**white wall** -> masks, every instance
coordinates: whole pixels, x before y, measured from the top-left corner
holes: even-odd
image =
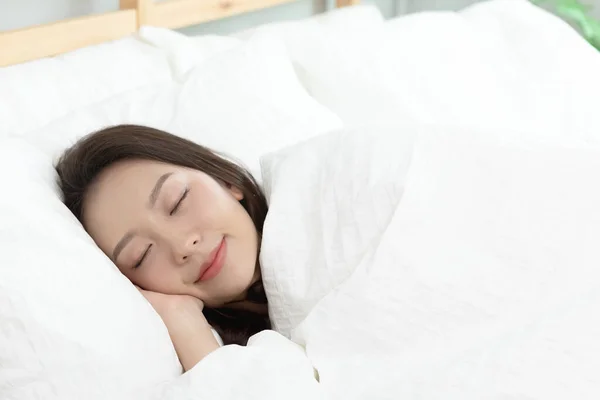
[[[71,17],[114,10],[118,9],[118,0],[0,0],[0,31],[20,28],[36,24],[51,22]],[[333,6],[333,0],[300,0],[293,3],[275,7],[207,24],[193,29],[194,32],[204,32],[221,33],[242,30],[258,24],[275,21],[302,18],[321,12],[328,8]],[[408,12],[412,12],[424,9],[455,9],[478,0],[369,0],[378,6],[386,17],[394,16],[397,10]]]
[[[0,30],[6,30],[15,29],[31,25],[50,22],[72,17],[118,9],[118,0],[0,0]]]
[[[71,17],[114,10],[118,9],[119,0],[0,0],[0,31],[16,29],[36,24],[51,22]],[[302,18],[319,13],[333,6],[334,0],[299,0],[293,3],[275,7],[190,28],[185,28],[183,32],[194,33],[210,32],[215,33],[227,33],[241,30],[260,24],[269,22]],[[386,17],[425,10],[456,10],[477,2],[479,0],[362,0],[366,2],[375,3]],[[595,6],[595,14],[600,17],[600,0],[581,0]]]

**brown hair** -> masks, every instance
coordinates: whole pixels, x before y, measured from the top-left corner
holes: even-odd
[[[250,216],[260,237],[268,208],[265,197],[257,183],[248,171],[205,147],[169,133],[149,127],[134,125],[119,125],[95,132],[81,139],[64,153],[56,165],[64,203],[82,223],[83,209],[88,190],[102,171],[113,163],[128,159],[141,159],[157,161],[200,170],[217,180],[241,190],[244,196],[240,202]],[[208,321],[220,335],[225,344],[234,344],[245,345],[250,336],[260,331],[271,328],[268,315],[237,308],[224,307],[216,309],[205,308],[204,313]],[[260,281],[248,290],[247,300],[259,304],[267,304],[266,295]]]

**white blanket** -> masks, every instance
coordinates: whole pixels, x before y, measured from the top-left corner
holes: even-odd
[[[474,134],[458,129],[414,127],[419,136],[407,176],[407,153],[411,146],[406,136],[389,132],[339,132],[311,141],[265,160],[263,165],[270,187],[271,208],[265,228],[262,260],[264,279],[276,328],[304,346],[320,378],[320,389],[331,399],[542,399],[597,398],[600,394],[600,247],[600,151],[560,145],[513,145],[480,131]]]

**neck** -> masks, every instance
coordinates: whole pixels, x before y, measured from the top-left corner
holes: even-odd
[[[251,302],[247,300],[243,300],[241,301],[227,304],[226,307],[232,309],[241,309],[253,312],[259,314],[264,314],[264,315],[268,314],[268,305],[265,303],[259,303]]]
[[[237,309],[245,309],[262,313],[267,313],[267,307],[266,296],[264,292],[264,288],[262,286],[260,268],[257,266],[250,284],[246,290],[242,292],[239,296],[230,302],[224,305],[225,307]],[[256,297],[264,297],[264,301],[253,299]],[[251,291],[255,292],[257,291],[260,293],[248,293]]]

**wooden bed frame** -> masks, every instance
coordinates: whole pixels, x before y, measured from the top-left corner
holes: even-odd
[[[281,4],[289,3],[297,0],[171,0],[156,2],[149,0],[120,0],[120,10],[103,14],[70,19],[53,23],[0,33],[0,67],[21,63],[45,57],[53,56],[81,48],[124,37],[133,34],[143,25],[157,26],[174,29],[220,19]],[[336,0],[336,8],[357,4],[360,0]]]

